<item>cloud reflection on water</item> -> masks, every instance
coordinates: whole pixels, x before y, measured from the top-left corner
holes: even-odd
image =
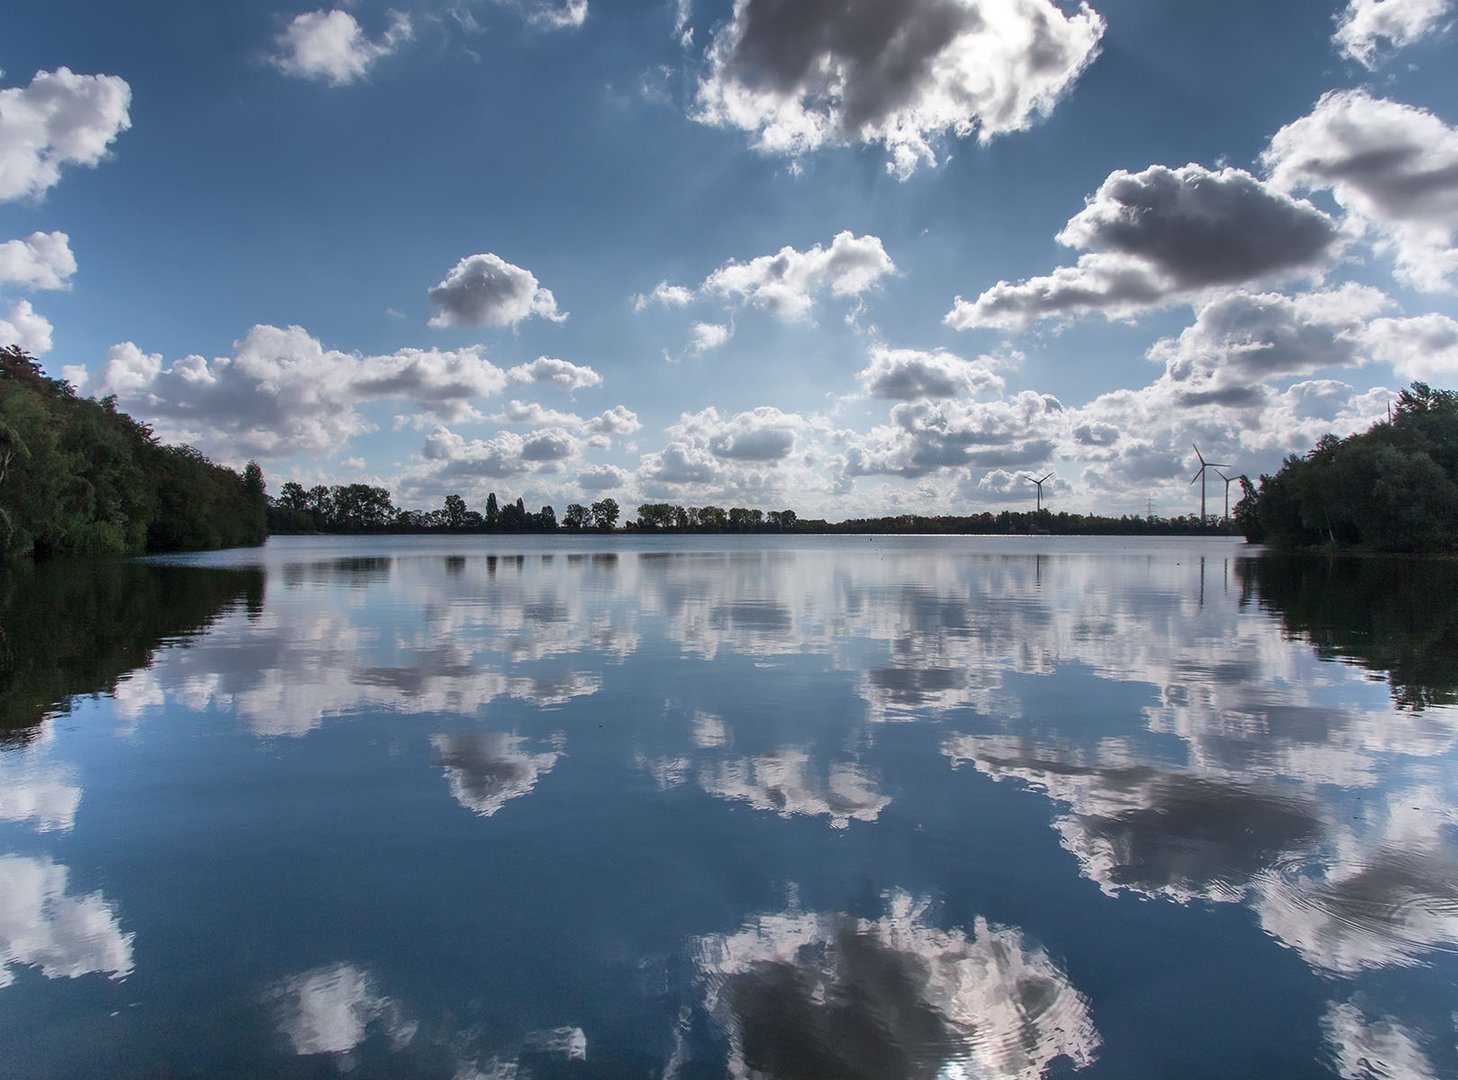
[[[1086,1001],[1044,951],[1029,944],[1020,932],[977,920],[970,937],[956,929],[943,930],[927,922],[927,905],[901,892],[888,897],[888,913],[875,921],[836,914],[788,912],[755,916],[737,933],[700,938],[692,948],[710,1011],[728,1035],[730,1076],[806,1080],[833,1076],[849,1078],[973,1077],[1002,1080],[1037,1080],[1060,1058],[1080,1069],[1093,1063],[1101,1042]]]
[[[856,763],[841,761],[828,763],[823,781],[813,777],[815,768],[807,752],[788,749],[752,758],[729,758],[704,767],[698,774],[699,785],[708,793],[727,800],[743,802],[759,810],[771,810],[783,816],[827,817],[833,828],[846,828],[851,820],[873,822],[892,800],[876,790],[873,780]]]
[[[464,807],[483,817],[491,817],[510,800],[530,793],[541,777],[550,772],[560,755],[556,752],[534,754],[521,749],[525,740],[519,737],[498,733],[432,735],[430,742],[436,753],[436,764],[443,768],[453,797]]]
[[[1245,601],[1253,588],[1280,594],[1280,579],[1221,561],[1138,557],[950,555],[948,546],[884,553],[873,543],[843,552],[697,551],[626,554],[607,563],[587,556],[364,559],[285,567],[294,594],[320,601],[225,617],[193,648],[165,653],[152,670],[118,688],[119,712],[169,696],[197,708],[227,702],[260,734],[303,734],[332,717],[365,711],[478,716],[502,698],[558,709],[602,692],[604,665],[630,664],[650,632],[704,663],[731,654],[762,660],[811,657],[850,676],[871,726],[858,734],[849,719],[836,739],[797,737],[793,716],[779,739],[730,753],[733,722],[698,708],[674,738],[637,758],[665,789],[692,779],[709,794],[781,815],[821,817],[836,827],[875,821],[891,800],[862,760],[880,720],[941,721],[977,732],[948,735],[943,752],[997,780],[1018,779],[1063,805],[1054,826],[1084,873],[1105,888],[1174,899],[1249,903],[1266,927],[1321,969],[1345,972],[1404,962],[1456,940],[1453,836],[1437,831],[1421,844],[1387,832],[1410,788],[1424,788],[1429,807],[1458,804],[1452,770],[1429,782],[1419,774],[1458,746],[1458,721],[1450,710],[1382,708],[1355,669],[1312,663],[1309,650]],[[434,746],[459,801],[487,816],[530,788],[557,760],[494,734],[499,746],[436,735]],[[1042,716],[1038,740],[1021,733],[1032,721],[1030,691],[1076,664],[1104,686],[1149,687],[1147,703],[1091,738],[1076,715]],[[385,595],[387,617],[320,587],[339,578]],[[1351,790],[1366,793],[1357,818],[1336,804]]]
[[[10,855],[0,856],[0,987],[10,986],[15,977],[12,969],[17,966],[35,966],[48,978],[72,978],[98,972],[119,979],[131,974],[133,966],[133,934],[122,932],[115,911],[99,891],[79,896],[69,893],[69,870],[47,858]]]
[[[274,987],[269,996],[275,1000],[278,1011],[278,1026],[296,1055],[345,1054],[364,1042],[371,1028],[382,1032],[396,1051],[409,1044],[417,1032],[417,1023],[406,1019],[398,1002],[379,993],[374,976],[353,964],[339,963],[317,968],[289,978]]]
[[[167,649],[116,688],[115,713],[136,723],[160,706],[232,710],[255,735],[303,735],[333,721],[376,714],[430,717],[429,754],[459,805],[488,818],[551,774],[570,790],[560,739],[547,750],[533,713],[561,710],[551,725],[573,735],[573,768],[635,763],[657,781],[630,792],[648,801],[695,789],[766,816],[812,819],[861,839],[893,802],[917,805],[905,776],[929,776],[938,746],[945,757],[930,785],[1012,784],[1037,792],[1072,867],[1109,895],[1130,894],[1186,905],[1236,904],[1338,989],[1322,1029],[1345,1076],[1382,1056],[1392,1075],[1430,1075],[1433,1036],[1409,1015],[1351,1004],[1374,975],[1427,965],[1458,944],[1458,724],[1441,641],[1410,628],[1391,695],[1371,677],[1384,655],[1319,611],[1321,581],[1301,579],[1299,618],[1282,622],[1257,603],[1286,602],[1278,581],[1230,559],[969,554],[953,542],[898,549],[867,541],[865,549],[657,553],[598,558],[397,558],[292,570],[264,607],[226,613],[186,649]],[[878,1010],[954,1062],[978,1032],[1024,1030],[999,1004],[979,950],[1021,937],[979,925],[971,938],[942,938],[915,913],[879,920],[796,914],[763,917],[721,940],[712,1008],[730,1030],[741,1073],[761,1054],[803,1052],[828,1067],[838,1051],[784,1045],[783,1016],[862,1030],[860,1008]],[[24,785],[0,792],[0,817],[64,832],[75,818],[68,776],[33,760]],[[1050,1062],[1037,1033],[1005,1037],[1029,1056],[976,1059],[987,1076],[1039,1076]],[[330,976],[342,1004],[315,1011],[370,1029],[371,982]],[[879,986],[916,990],[904,1000],[826,1006],[872,970]],[[987,996],[973,1010],[921,981],[946,968]],[[1091,1027],[1053,1054],[1089,1061],[1098,1040]],[[1055,1000],[1079,1000],[1043,955],[1043,985]],[[593,745],[601,711],[639,720]],[[1330,642],[1340,664],[1318,662],[1304,635]],[[1403,624],[1402,598],[1386,595],[1382,618]]]
[[[1388,1017],[1371,1017],[1352,1002],[1332,1005],[1322,1018],[1322,1027],[1331,1050],[1333,1067],[1342,1080],[1438,1080],[1439,1074],[1421,1047],[1419,1037],[1400,1023]]]
[[[0,757],[0,821],[29,822],[38,832],[69,831],[74,827],[76,813],[81,802],[82,788],[75,782],[74,771],[66,766],[35,761],[33,744],[31,754]]]

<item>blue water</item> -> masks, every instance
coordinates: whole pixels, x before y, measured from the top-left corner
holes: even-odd
[[[1458,719],[1452,564],[1261,564],[1228,539],[591,537],[277,538],[264,547],[127,568],[127,595],[161,597],[144,633],[127,620],[140,601],[97,605],[52,700],[9,706],[0,754],[0,1075],[7,1077],[885,1077],[1441,1077],[1458,1075]],[[73,598],[7,640],[12,653],[80,615]]]

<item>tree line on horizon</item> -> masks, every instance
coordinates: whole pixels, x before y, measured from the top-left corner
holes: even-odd
[[[621,532],[682,534],[755,533],[957,534],[1010,535],[1045,533],[1065,535],[1161,535],[1236,534],[1233,524],[1191,515],[1171,517],[1128,515],[1116,517],[1041,510],[984,512],[964,515],[929,515],[907,514],[840,521],[801,518],[794,510],[765,511],[755,508],[644,503],[636,507],[636,518],[619,523],[622,511],[617,501],[609,497],[587,505],[571,503],[559,521],[551,505],[530,513],[521,498],[505,503],[490,492],[482,510],[471,509],[460,494],[447,495],[439,508],[426,511],[396,507],[389,489],[362,484],[304,487],[296,482],[286,482],[277,497],[269,498],[268,523],[271,534],[449,533],[496,533]]]
[[[251,461],[242,473],[214,463],[193,447],[162,444],[149,427],[117,409],[115,397],[81,398],[67,381],[47,377],[38,362],[18,346],[0,347],[0,562],[30,557],[67,556],[118,556],[256,545],[266,538],[266,495],[262,470]]]
[[[522,499],[502,502],[493,491],[479,511],[452,493],[437,510],[397,509],[388,489],[364,484],[305,487],[286,482],[275,499],[267,496],[262,470],[252,461],[240,472],[212,462],[194,447],[162,444],[149,426],[117,410],[115,398],[81,399],[67,381],[49,378],[35,359],[16,346],[0,348],[0,561],[45,556],[113,556],[257,545],[273,533],[479,532],[862,533],[1187,535],[1242,532],[1248,540],[1282,549],[1361,549],[1389,552],[1458,552],[1458,393],[1415,382],[1399,395],[1390,418],[1344,439],[1328,434],[1306,455],[1288,457],[1277,474],[1261,476],[1258,486],[1241,476],[1243,495],[1229,523],[1197,515],[1112,517],[1040,510],[948,515],[904,514],[833,522],[799,517],[793,510],[644,503],[620,526],[622,510],[613,498],[568,506],[560,522],[552,505],[529,512]]]
[[[1233,511],[1234,520],[1249,541],[1285,550],[1355,549],[1400,553],[1458,551],[1458,392],[1435,389],[1419,381],[1400,393],[1389,418],[1345,438],[1325,434],[1308,454],[1288,457],[1275,475],[1261,475],[1258,487],[1243,478],[1244,496]]]

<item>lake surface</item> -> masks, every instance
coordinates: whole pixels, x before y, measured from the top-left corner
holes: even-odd
[[[0,1068],[3,1077],[773,1077],[780,1078],[1458,1077],[1458,562],[1255,558],[1238,542],[1173,538],[277,538],[265,548],[153,563],[38,568],[0,578]]]

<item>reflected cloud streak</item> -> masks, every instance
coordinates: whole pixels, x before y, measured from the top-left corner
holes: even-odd
[[[399,1003],[379,993],[374,978],[366,971],[352,964],[337,963],[312,970],[285,980],[270,992],[279,1009],[278,1026],[296,1055],[345,1054],[364,1042],[372,1027],[382,1032],[396,1051],[411,1043],[417,1029],[416,1023],[405,1019]]]
[[[31,823],[38,832],[71,831],[82,796],[82,788],[74,782],[71,770],[59,765],[35,764],[26,756],[15,755],[10,757],[0,757],[0,821]]]
[[[871,779],[853,762],[831,762],[824,782],[812,778],[813,768],[809,755],[799,750],[785,750],[777,753],[753,758],[731,759],[705,769],[699,773],[699,785],[708,793],[727,800],[745,802],[756,809],[773,811],[782,816],[828,817],[833,828],[844,829],[853,820],[873,823],[891,800],[877,791]]]
[[[14,966],[35,966],[48,978],[73,978],[98,972],[118,980],[133,972],[133,934],[121,931],[115,911],[99,891],[80,896],[68,894],[68,869],[47,859],[12,855],[0,857],[0,988],[14,982]]]
[[[1389,1018],[1371,1018],[1352,1002],[1331,1005],[1322,1020],[1322,1027],[1332,1052],[1332,1064],[1337,1074],[1345,1080],[1438,1080],[1439,1074],[1421,1048],[1418,1037],[1403,1025]]]
[[[1268,932],[1296,950],[1315,968],[1349,975],[1378,968],[1413,965],[1435,949],[1458,949],[1458,862],[1451,839],[1458,815],[1435,789],[1393,791],[1370,812],[1386,824],[1375,828],[1354,828],[1301,789],[1239,784],[1134,764],[1087,764],[1073,751],[1012,738],[959,736],[948,740],[943,751],[955,764],[968,763],[994,780],[1017,780],[1068,808],[1053,821],[1064,848],[1077,858],[1081,872],[1111,896],[1123,890],[1185,903],[1195,900],[1248,903]],[[1101,747],[1083,753],[1097,761]]]
[[[431,737],[431,744],[436,753],[436,762],[445,772],[453,798],[464,807],[483,817],[491,817],[510,800],[529,794],[535,787],[540,778],[551,771],[560,754],[556,752],[534,754],[521,749],[525,741],[520,737],[498,733],[456,735],[439,735]]]

